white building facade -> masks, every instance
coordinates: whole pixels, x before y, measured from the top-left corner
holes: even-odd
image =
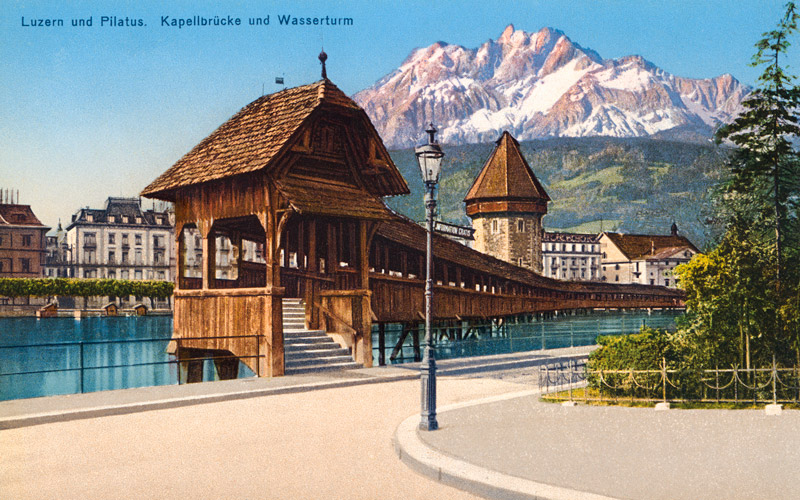
[[[542,240],[542,276],[563,280],[576,281],[599,281],[601,277],[600,272],[601,256],[599,238],[597,234],[562,233],[554,232],[544,232]]]
[[[77,211],[66,229],[66,242],[72,253],[73,276],[79,278],[96,278],[174,281],[175,242],[173,222],[169,210],[142,210],[139,198],[108,198],[103,209],[84,208]]]

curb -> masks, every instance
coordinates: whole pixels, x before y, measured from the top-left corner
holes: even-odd
[[[487,498],[506,500],[517,499],[546,500],[617,500],[612,497],[555,486],[509,475],[469,463],[460,459],[449,456],[425,444],[420,438],[418,433],[419,415],[413,415],[402,422],[398,427],[393,438],[393,446],[400,460],[416,472],[449,486]],[[460,408],[538,394],[539,390],[527,390],[445,406],[440,409],[439,413],[450,411]]]
[[[261,389],[163,399],[116,405],[99,406],[62,411],[57,411],[0,418],[0,430],[11,429],[52,423],[94,418],[107,416],[120,415],[220,402],[274,395],[308,392],[315,390],[337,388],[406,380],[417,378],[418,374],[414,373],[409,375],[342,380],[333,382],[318,382],[286,387]]]

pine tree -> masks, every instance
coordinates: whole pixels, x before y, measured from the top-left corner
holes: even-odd
[[[785,62],[790,44],[790,38],[797,30],[799,15],[793,2],[786,3],[786,11],[776,29],[766,32],[756,44],[757,51],[750,65],[756,67],[765,65],[764,71],[758,79],[760,85],[742,103],[745,110],[735,121],[719,130],[717,140],[727,139],[739,147],[733,157],[731,181],[727,189],[728,199],[736,199],[739,194],[762,202],[731,208],[733,215],[728,222],[733,226],[748,224],[763,225],[769,221],[774,228],[774,255],[776,286],[779,295],[784,277],[785,243],[791,243],[791,260],[797,259],[798,233],[797,228],[798,200],[800,196],[800,156],[793,145],[800,137],[800,126],[798,116],[800,112],[800,87],[794,85],[795,77],[787,72],[788,66]],[[743,214],[741,210],[750,210],[751,214]]]

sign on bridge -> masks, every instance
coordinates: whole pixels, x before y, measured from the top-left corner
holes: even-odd
[[[473,240],[474,229],[466,227],[451,224],[439,221],[434,221],[434,231],[439,233],[464,239]]]

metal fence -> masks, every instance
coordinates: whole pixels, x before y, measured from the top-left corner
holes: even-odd
[[[663,359],[659,370],[591,370],[585,365],[546,365],[539,368],[539,388],[548,394],[552,390],[559,391],[547,396],[553,399],[595,401],[618,401],[623,400],[653,402],[752,403],[800,403],[800,367],[778,367],[774,359],[770,368],[741,368],[735,365],[729,368],[697,369],[668,368]]]
[[[177,359],[177,355],[166,352],[172,338],[150,338],[57,342],[13,345],[0,345],[0,400],[90,392],[105,390],[161,385],[170,385],[186,383],[186,376],[182,376],[185,367],[184,362],[204,362],[204,380],[216,379],[214,361],[266,357],[259,350],[259,335],[241,335],[243,336],[187,337],[180,340],[195,340],[253,338],[255,355],[245,356],[209,356]],[[240,377],[250,371],[239,369]]]

